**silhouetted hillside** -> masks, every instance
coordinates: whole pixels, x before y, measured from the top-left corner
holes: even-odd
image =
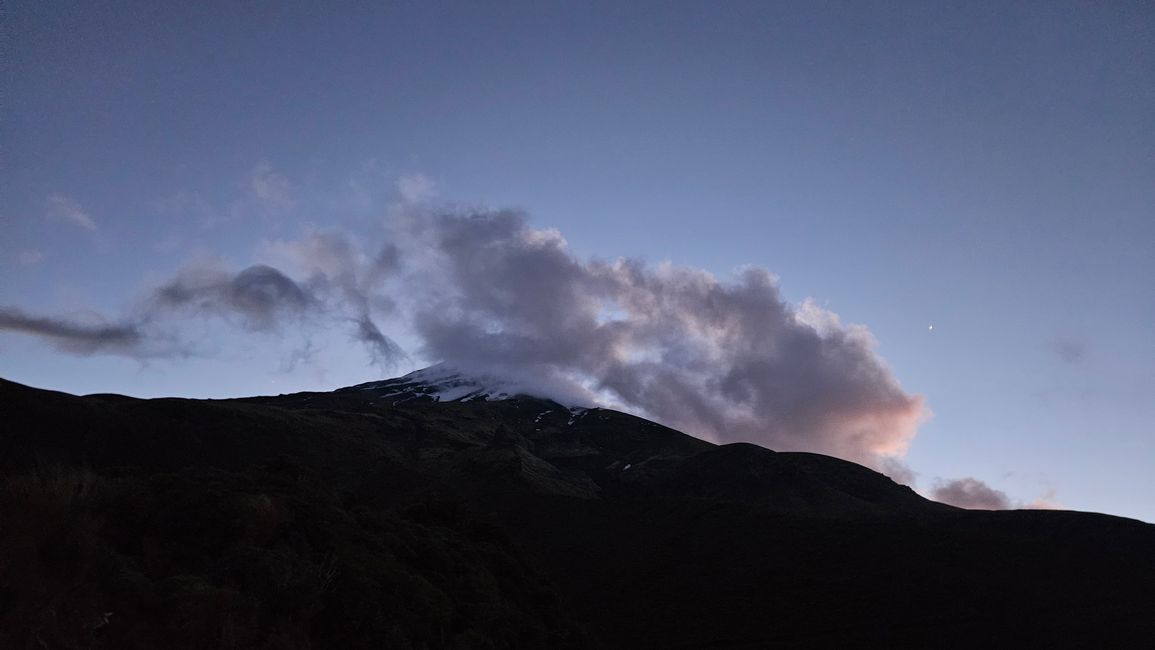
[[[463,383],[438,388],[397,380],[337,391],[230,400],[135,399],[113,395],[71,396],[0,381],[4,425],[0,437],[0,648],[359,648],[635,648],[1141,646],[1155,638],[1155,525],[1103,515],[1046,511],[974,512],[933,503],[865,467],[817,454],[777,453],[749,444],[716,446],[634,416],[522,396],[491,399]]]

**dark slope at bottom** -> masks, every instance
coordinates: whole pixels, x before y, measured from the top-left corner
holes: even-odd
[[[4,426],[0,434],[0,647],[514,648],[519,647],[719,648],[812,647],[1136,646],[1155,638],[1155,526],[1099,514],[1042,511],[970,512],[935,504],[865,468],[821,455],[776,453],[751,445],[712,445],[638,418],[607,410],[572,411],[549,401],[521,398],[499,402],[374,404],[342,392],[222,401],[140,400],[108,395],[77,397],[0,382]]]

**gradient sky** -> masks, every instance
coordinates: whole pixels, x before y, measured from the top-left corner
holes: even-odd
[[[192,260],[219,258],[241,268],[260,259],[273,243],[321,228],[379,238],[378,221],[397,205],[418,200],[525,210],[534,228],[557,228],[579,258],[667,260],[730,277],[746,264],[767,268],[778,277],[783,297],[798,305],[806,298],[871,331],[904,390],[924,396],[935,416],[922,426],[906,458],[924,491],[947,478],[974,477],[1023,504],[1036,500],[1155,521],[1155,14],[1150,2],[375,3],[215,2],[16,2],[4,10],[0,193],[0,306],[91,323],[129,314],[142,295]],[[431,360],[418,357],[386,373],[336,333],[305,358],[294,335],[208,326],[197,355],[142,361],[115,355],[67,355],[26,334],[0,331],[0,377],[64,391],[217,397],[333,388],[401,372]],[[397,323],[389,334],[412,352],[413,338]]]

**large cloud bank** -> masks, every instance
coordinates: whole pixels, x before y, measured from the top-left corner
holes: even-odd
[[[413,325],[425,343],[427,355],[469,367],[529,369],[537,374],[578,378],[593,389],[669,425],[721,441],[754,441],[776,449],[820,451],[866,462],[903,453],[924,413],[921,398],[906,394],[874,350],[876,342],[863,327],[841,325],[835,315],[808,303],[797,309],[782,300],[775,279],[765,269],[747,268],[734,281],[724,282],[704,271],[667,264],[648,266],[635,260],[583,261],[572,255],[558,232],[531,229],[518,213],[497,212],[471,215],[441,215],[411,223],[411,239],[430,252],[418,272],[439,288],[413,308]]]

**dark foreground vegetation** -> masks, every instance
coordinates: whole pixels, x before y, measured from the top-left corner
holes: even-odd
[[[1045,511],[969,512],[935,504],[867,469],[822,455],[773,453],[751,445],[714,446],[640,419],[610,411],[574,412],[537,398],[459,403],[371,401],[353,391],[224,401],[138,400],[112,395],[77,397],[0,382],[0,648],[432,648],[1089,647],[1150,647],[1155,638],[1155,526],[1105,515]]]

